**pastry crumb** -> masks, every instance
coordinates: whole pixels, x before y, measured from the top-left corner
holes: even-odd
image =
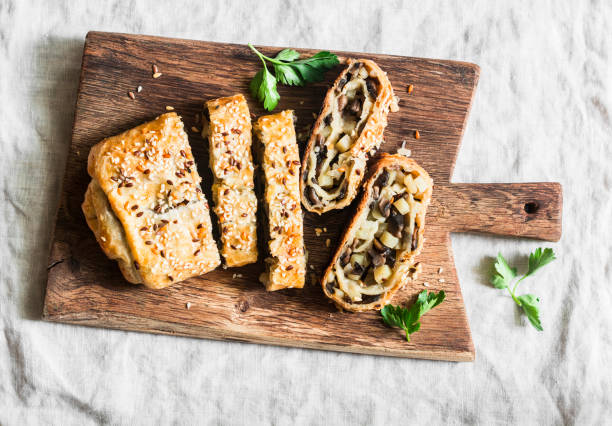
[[[323,229],[319,228],[315,228],[315,233],[317,237],[319,237],[323,231]]]

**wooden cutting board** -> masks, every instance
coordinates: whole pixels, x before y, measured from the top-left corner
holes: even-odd
[[[419,260],[425,265],[420,278],[395,295],[394,304],[408,303],[429,283],[428,290],[445,290],[446,301],[423,317],[421,330],[407,343],[400,330],[384,327],[378,312],[356,314],[339,312],[328,302],[316,281],[326,265],[353,208],[318,216],[305,214],[305,241],[313,270],[306,288],[267,293],[257,279],[264,266],[260,263],[245,267],[215,271],[156,292],[124,281],[116,264],[105,257],[86,225],[80,206],[89,181],[86,166],[89,148],[105,137],[113,135],[151,119],[171,106],[183,117],[187,130],[198,125],[195,118],[206,99],[248,92],[248,82],[262,64],[246,46],[113,33],[90,32],[86,37],[73,132],[49,264],[49,271],[43,318],[49,321],[186,336],[382,355],[460,361],[474,360],[474,349],[452,254],[449,233],[466,231],[554,240],[560,239],[562,195],[559,183],[494,184],[449,184],[480,70],[470,63],[382,55],[335,52],[343,59],[349,56],[375,59],[387,73],[400,99],[400,112],[390,113],[382,151],[395,152],[404,139],[413,156],[431,175],[435,183],[432,204],[428,210],[424,249]],[[341,68],[328,72],[326,81],[304,87],[280,87],[281,100],[277,110],[294,109],[298,115],[297,132],[304,132],[314,121],[327,89]],[[207,144],[196,131],[191,131],[190,140],[209,199],[212,176],[208,167]],[[251,111],[258,116],[265,113],[259,103],[247,96]],[[152,78],[152,64],[156,64],[162,77]],[[264,53],[274,54],[281,48],[262,48]],[[407,85],[412,84],[415,90],[408,95]],[[128,98],[128,91],[135,92],[135,99]],[[316,227],[326,229],[317,237]],[[309,56],[316,50],[300,50]]]

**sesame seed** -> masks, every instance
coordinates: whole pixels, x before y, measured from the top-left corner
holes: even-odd
[[[420,139],[420,132],[417,130],[415,130],[415,135],[414,133],[415,139]]]
[[[143,89],[143,87],[139,85],[137,88],[137,92],[140,93]]]
[[[411,84],[409,84],[407,90],[407,91],[410,95],[413,91],[413,85]]]
[[[173,111],[174,109],[174,107],[168,105],[164,108],[169,111]]]
[[[162,73],[160,72],[156,72],[158,73],[154,73],[152,77],[156,79],[160,77],[161,75],[162,77]]]
[[[428,287],[429,287],[429,283],[428,282],[424,282],[423,285],[423,286]]]
[[[444,283],[445,281],[445,279],[441,278],[438,280],[440,283]]]
[[[155,73],[159,72],[159,70],[156,64],[152,64],[152,72]]]
[[[329,247],[331,242],[329,238],[327,239],[326,239],[325,243],[326,247]]]
[[[135,100],[135,94],[131,91],[130,92],[129,90],[128,95],[132,100]]]
[[[186,304],[186,309],[189,310],[191,306],[191,304],[192,303],[188,302]]]

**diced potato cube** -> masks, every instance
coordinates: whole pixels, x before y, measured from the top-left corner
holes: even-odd
[[[392,249],[396,247],[399,241],[398,238],[397,238],[387,231],[385,231],[381,236],[380,241],[386,246]]]
[[[374,278],[377,283],[382,284],[383,284],[385,280],[389,278],[391,276],[392,272],[391,268],[387,265],[386,264],[375,268],[374,273]]]
[[[333,185],[333,179],[327,172],[319,177],[319,185],[324,188],[325,188],[329,187]]]
[[[416,193],[417,191],[417,187],[411,174],[407,174],[404,180],[404,184],[407,188],[410,193]]]
[[[427,184],[425,180],[422,176],[418,176],[418,177],[414,179],[414,182],[417,187],[418,193],[422,193],[426,191],[427,189]]]
[[[410,207],[407,201],[402,197],[395,201],[393,205],[394,205],[401,215],[405,215],[410,211]]]
[[[337,150],[342,153],[343,152],[347,151],[350,147],[350,138],[348,135],[344,135],[335,145]]]

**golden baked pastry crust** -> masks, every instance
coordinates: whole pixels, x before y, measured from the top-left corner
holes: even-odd
[[[313,127],[302,161],[301,196],[302,203],[307,210],[320,214],[335,209],[342,209],[352,202],[365,175],[366,164],[370,151],[377,150],[382,142],[389,110],[397,110],[397,104],[391,84],[386,75],[375,62],[365,59],[348,59],[346,68],[338,77],[327,93],[320,113]],[[362,99],[361,104],[357,103],[359,117],[350,117],[351,104]],[[330,189],[324,188],[323,179],[328,179],[333,175],[333,182]],[[345,144],[340,143],[344,136],[348,137]],[[354,98],[347,98],[352,92]]]
[[[174,113],[160,115],[154,120],[100,142],[91,149],[88,160],[88,172],[92,178],[82,207],[88,223],[105,253],[112,259],[117,259],[125,278],[132,283],[142,283],[149,288],[163,288],[175,282],[206,273],[219,265],[220,261],[218,251],[211,232],[211,224],[207,201],[199,186],[201,179],[197,172],[182,120]]]
[[[252,156],[251,152],[252,138],[251,120],[247,102],[241,93],[234,96],[216,99],[207,102],[209,121],[208,136],[209,140],[210,166],[215,179],[212,190],[214,206],[214,211],[218,218],[221,238],[221,252],[227,266],[234,267],[256,262],[258,257],[256,226],[257,199],[254,192]]]
[[[339,308],[350,311],[363,311],[381,308],[390,301],[395,292],[417,276],[420,270],[420,264],[415,260],[422,250],[426,211],[431,199],[433,182],[425,170],[413,160],[400,155],[382,154],[381,158],[372,166],[370,175],[366,182],[356,211],[345,231],[334,255],[321,280],[323,291]],[[342,279],[342,285],[338,280],[337,274],[344,274],[345,262],[340,258],[347,253],[352,256],[358,250],[352,251],[353,244],[356,239],[359,247],[363,244],[367,249],[364,253],[368,253],[373,244],[368,247],[367,237],[362,240],[357,234],[364,226],[364,222],[371,218],[372,202],[381,203],[383,190],[375,190],[373,187],[381,185],[379,178],[381,174],[389,171],[399,171],[404,175],[410,175],[415,178],[421,177],[416,183],[411,178],[410,187],[403,183],[396,183],[402,187],[397,198],[409,199],[410,211],[401,216],[409,218],[408,227],[412,222],[414,230],[406,234],[407,240],[399,239],[399,244],[405,242],[410,244],[394,251],[395,259],[391,276],[384,280],[384,285],[380,285],[380,292],[372,285],[368,286],[357,283],[366,283],[368,270],[362,273],[366,277],[353,284],[350,280]],[[389,215],[382,223],[388,223]],[[391,183],[384,186],[391,188]],[[349,295],[349,291],[353,294],[354,298]],[[377,192],[381,198],[376,198]],[[373,209],[379,209],[378,204]],[[379,236],[375,238],[380,242]]]
[[[261,162],[266,185],[264,198],[267,213],[270,238],[268,243],[270,256],[266,260],[267,271],[260,278],[268,291],[272,291],[287,288],[302,288],[305,282],[306,264],[303,237],[303,217],[300,204],[299,187],[299,172],[300,164],[293,119],[293,111],[288,110],[276,114],[260,117],[254,125],[255,133],[263,146]]]

